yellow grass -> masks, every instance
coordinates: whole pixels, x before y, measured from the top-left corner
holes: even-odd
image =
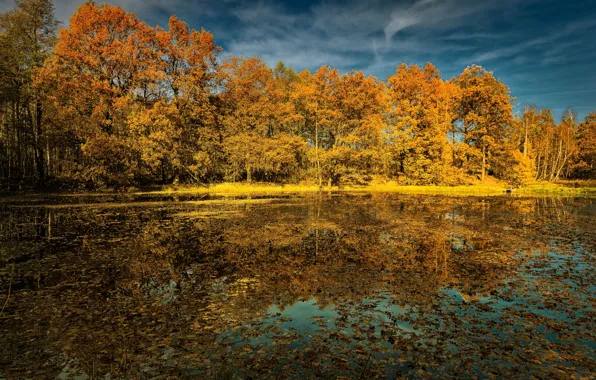
[[[302,185],[298,184],[286,185],[255,183],[224,183],[207,186],[168,188],[156,193],[171,194],[220,194],[227,195],[258,194],[315,193],[321,191],[366,192],[378,192],[406,194],[419,194],[465,196],[497,196],[506,194],[507,187],[501,184],[479,184],[464,186],[422,186],[400,185],[390,182],[365,186],[326,187],[320,188],[315,185]],[[582,185],[565,183],[541,183],[529,186],[513,189],[512,196],[540,196],[544,195],[561,196],[596,196],[596,186],[592,183]]]
[[[480,185],[458,186],[426,186],[400,185],[393,183],[388,183],[384,184],[377,184],[369,186],[359,187],[346,187],[344,190],[351,192],[382,192],[408,194],[452,195],[467,196],[488,196],[501,195],[505,194],[506,188],[504,187],[492,185]]]
[[[592,183],[577,183],[573,184],[561,183],[539,183],[514,190],[515,193],[521,195],[548,195],[571,196],[596,196],[596,186]]]
[[[315,192],[319,191],[319,187],[314,185],[286,185],[259,183],[249,183],[240,182],[236,183],[223,183],[206,186],[183,187],[175,188],[167,188],[156,193],[172,194],[170,193],[183,194],[187,193],[190,194],[268,194],[291,193],[300,193]]]

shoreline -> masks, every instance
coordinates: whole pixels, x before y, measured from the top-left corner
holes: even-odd
[[[0,199],[40,196],[81,197],[87,196],[92,197],[111,196],[118,195],[122,196],[159,195],[185,195],[202,194],[239,196],[244,195],[309,194],[333,192],[340,193],[381,193],[411,195],[474,196],[478,197],[497,196],[530,197],[542,196],[565,197],[596,197],[596,183],[590,180],[584,183],[541,183],[513,189],[499,184],[483,184],[452,186],[426,185],[400,185],[393,183],[378,184],[363,186],[324,186],[291,184],[251,183],[242,182],[205,185],[196,185],[166,186],[160,188],[142,190],[136,189],[130,189],[126,191],[118,191],[111,189],[100,191],[84,191],[80,192],[72,191],[59,192],[27,191],[10,193],[0,193]]]
[[[244,182],[240,183],[224,183],[206,186],[184,186],[173,188],[167,188],[157,191],[143,192],[138,194],[206,194],[229,195],[258,194],[299,194],[325,192],[364,193],[391,193],[409,195],[435,195],[458,196],[571,196],[596,197],[596,185],[590,183],[586,186],[575,187],[552,183],[532,185],[520,188],[511,189],[505,186],[497,185],[436,186],[432,185],[419,186],[413,185],[399,185],[392,183],[363,186],[334,186],[330,187],[324,186],[320,188],[315,185],[289,185],[267,184],[251,184]]]

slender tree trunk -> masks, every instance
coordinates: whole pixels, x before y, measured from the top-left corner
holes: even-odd
[[[548,179],[547,178],[548,172],[548,157],[545,157],[545,159],[543,167],[541,179],[544,180]]]
[[[483,182],[485,178],[486,166],[486,147],[484,144],[483,148],[482,167],[481,177],[481,181]]]
[[[319,142],[318,139],[319,134],[318,127],[318,117],[316,117],[315,120],[315,155],[317,170],[318,179],[319,187],[322,187],[322,179],[320,163],[318,151]]]
[[[563,158],[560,164],[555,177],[555,181],[559,179],[561,173],[566,166],[570,156],[570,149],[567,142],[565,152],[563,155]]]
[[[548,179],[548,175],[552,161],[553,154],[552,149],[550,142],[549,141],[549,145],[545,147],[543,161],[542,180],[547,181]]]
[[[22,180],[24,167],[23,152],[23,136],[21,131],[20,108],[20,102],[18,98],[14,105],[14,119],[13,123],[14,127],[15,139],[16,158],[15,163],[15,174],[19,182]]]
[[[456,154],[455,150],[456,142],[456,130],[455,125],[452,125],[452,162],[454,166],[458,166],[456,164]]]
[[[36,100],[35,132],[35,142],[35,156],[38,178],[39,183],[41,186],[45,185],[45,177],[44,156],[44,152],[42,140],[42,120],[43,112],[41,102],[38,100]]]
[[[524,157],[527,157],[528,136],[528,128],[527,123],[524,119],[525,133],[524,144],[523,153]]]
[[[51,155],[50,151],[49,140],[47,136],[45,137],[46,149],[45,151],[46,155],[46,175],[50,177],[54,174],[53,173],[51,166]]]
[[[562,139],[560,139],[559,144],[559,146],[556,158],[551,168],[550,180],[552,181],[554,180],[557,173],[558,168],[560,164],[561,155],[562,153]]]
[[[9,185],[11,178],[12,174],[13,156],[13,150],[14,152],[13,144],[14,146],[13,139],[13,133],[11,133],[10,128],[11,123],[7,122],[6,126],[7,136],[7,149],[8,149],[7,153],[8,157],[7,162],[7,178]],[[9,113],[8,109],[6,113]]]

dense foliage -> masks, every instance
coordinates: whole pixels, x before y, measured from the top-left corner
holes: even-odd
[[[443,80],[438,70],[430,63],[423,67],[401,64],[385,82],[356,70],[343,74],[325,65],[312,74],[307,70],[297,73],[280,62],[273,70],[258,58],[231,57],[222,61],[212,33],[193,30],[173,15],[166,30],[151,27],[119,7],[89,2],[81,6],[59,34],[51,0],[17,0],[15,8],[0,17],[0,181],[11,186],[35,183],[40,185],[57,184],[95,188],[226,181],[309,182],[320,184],[364,184],[375,178],[409,184],[463,184],[483,180],[488,174],[517,186],[536,180],[595,177],[595,112],[580,123],[570,109],[558,124],[549,109],[541,110],[528,106],[515,115],[510,89],[490,72],[473,64],[455,79]]]

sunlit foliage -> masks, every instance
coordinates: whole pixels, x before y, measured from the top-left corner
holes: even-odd
[[[251,182],[302,183],[323,186],[365,185],[375,181],[394,181],[401,185],[460,185],[497,180],[516,186],[567,178],[594,179],[594,113],[581,123],[570,109],[558,124],[550,110],[528,106],[514,114],[514,100],[507,85],[482,67],[473,64],[457,77],[444,81],[436,67],[429,63],[424,67],[401,64],[385,82],[359,71],[341,72],[328,66],[298,73],[280,62],[272,69],[258,57],[220,57],[221,50],[211,32],[194,30],[173,15],[166,29],[150,26],[120,7],[89,2],[79,7],[59,36],[50,0],[18,0],[15,8],[0,16],[0,188],[14,189],[33,184],[79,188],[120,188],[183,183]]]

